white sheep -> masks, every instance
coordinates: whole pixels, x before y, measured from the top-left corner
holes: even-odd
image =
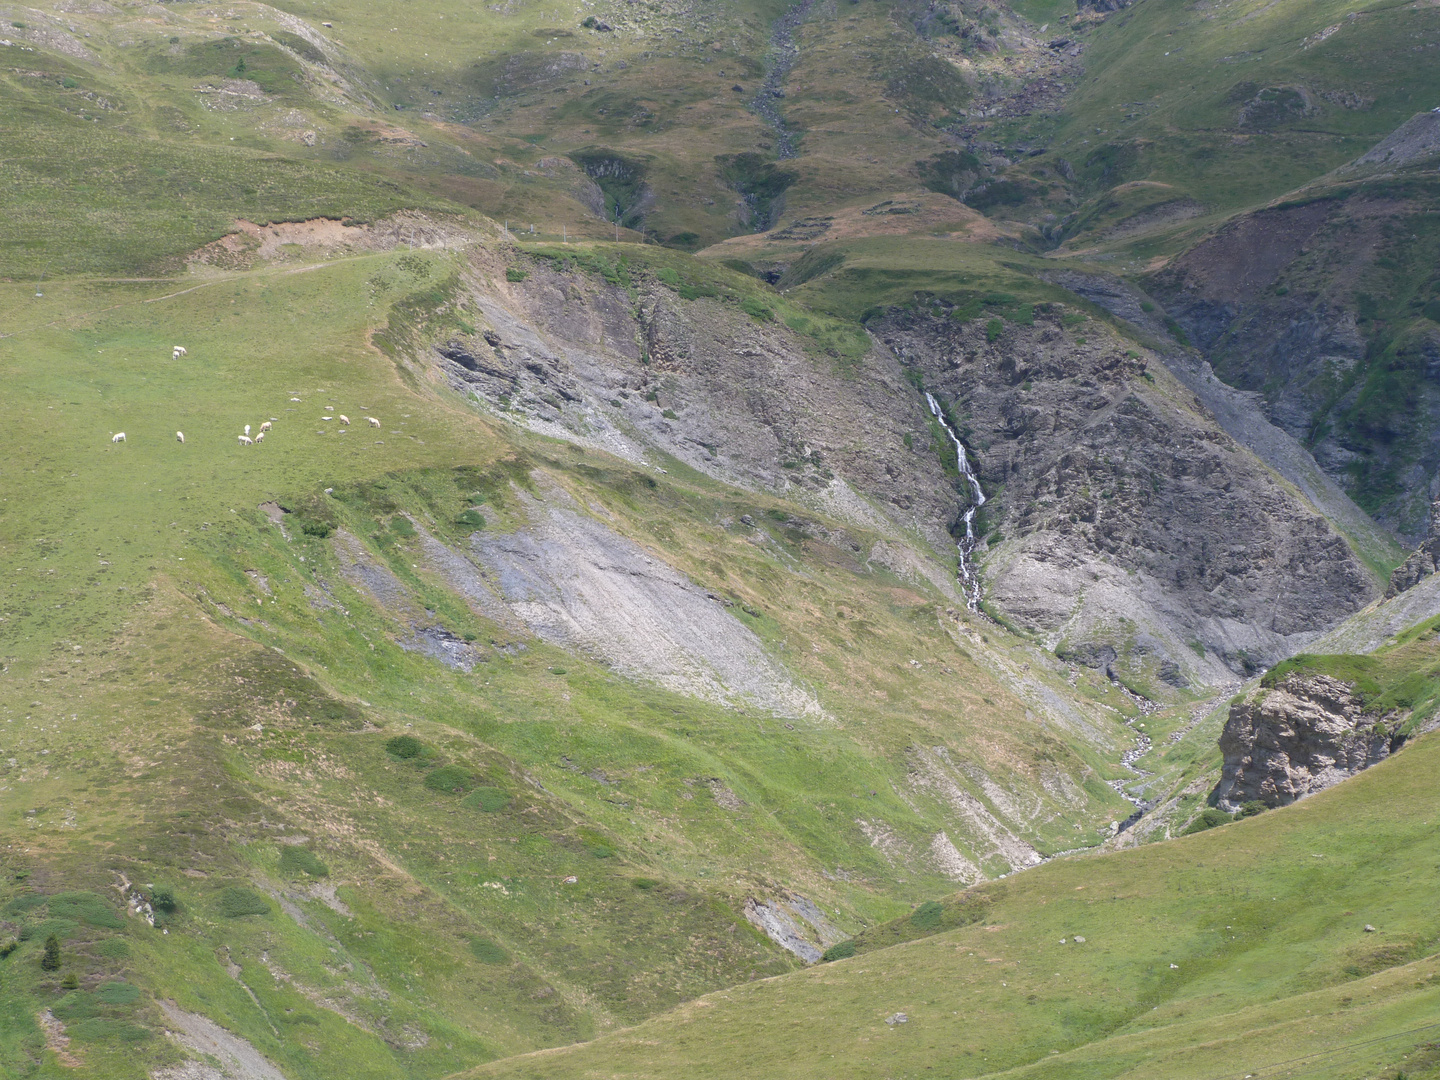
[[[263,433],[270,430],[272,426],[272,422],[267,420],[260,425],[259,431]]]
[[[172,347],[172,357],[177,359],[188,354],[187,349],[181,345],[177,345]]]
[[[340,418],[342,422],[342,424],[347,425],[351,423],[350,419],[344,414],[340,414]]]
[[[377,428],[379,428],[381,425],[379,420],[373,417],[367,417],[366,419],[370,426]]]
[[[183,445],[185,442],[185,438],[183,432],[177,430],[176,435],[177,441]]]
[[[112,444],[118,443],[126,441],[126,436],[123,431],[115,434],[112,438]]]
[[[254,439],[254,443],[258,444],[263,441],[266,433],[262,430],[255,435]]]
[[[244,427],[244,434],[248,436],[251,431],[251,425],[247,424]]]
[[[245,435],[240,435],[238,438],[241,445],[253,445],[253,440]]]

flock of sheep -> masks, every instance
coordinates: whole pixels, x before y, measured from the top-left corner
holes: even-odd
[[[238,436],[239,444],[243,446],[255,445],[263,441],[266,433],[272,429],[272,419],[262,422],[252,440],[251,425],[245,424],[243,434]],[[177,345],[172,347],[172,360],[177,360],[186,355],[187,351],[183,346]],[[113,435],[111,441],[113,445],[127,441],[126,433],[121,431]],[[372,428],[381,428],[381,422],[371,415],[364,418]],[[177,441],[183,445],[186,441],[182,430],[175,433]],[[350,418],[344,414],[338,414],[338,418],[347,426],[351,423]],[[326,413],[334,413],[334,406],[325,406]],[[333,419],[330,414],[320,418],[325,421]],[[291,397],[292,401],[297,402],[301,399]]]

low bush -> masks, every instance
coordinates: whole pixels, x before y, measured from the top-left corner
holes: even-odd
[[[451,764],[439,767],[430,772],[425,778],[424,784],[429,789],[441,792],[454,793],[463,793],[470,790],[474,783],[474,778],[470,771],[463,766]]]
[[[323,877],[328,875],[328,867],[312,852],[306,848],[296,845],[289,845],[282,850],[279,861],[279,868],[282,873],[293,874],[303,873],[313,877]]]
[[[219,898],[219,909],[222,916],[228,918],[235,918],[252,915],[269,915],[271,908],[268,900],[252,890],[238,886],[230,886],[221,891]]]
[[[516,283],[522,282],[526,280],[528,276],[528,272],[522,269],[514,267],[511,267],[506,269],[506,278],[507,282]]]
[[[854,956],[856,952],[856,946],[853,940],[847,939],[832,946],[823,953],[823,961],[830,962]]]
[[[499,788],[482,786],[475,789],[464,800],[463,804],[470,808],[478,809],[484,812],[496,812],[503,809],[510,804],[511,798],[507,792]]]
[[[938,902],[929,901],[920,905],[910,916],[910,922],[915,928],[925,930],[933,929],[940,924],[944,909]]]
[[[385,750],[392,756],[404,760],[412,759],[418,757],[424,749],[424,744],[414,737],[409,735],[400,735],[387,740],[385,744]]]
[[[991,318],[986,325],[986,336],[987,342],[992,343],[996,341],[1002,336],[1004,327],[1003,321],[998,318]]]
[[[154,909],[168,913],[176,910],[178,903],[173,891],[168,888],[156,888],[151,892],[150,902]]]
[[[1204,831],[1228,823],[1233,820],[1232,815],[1217,808],[1208,808],[1199,815],[1184,831],[1181,835],[1187,835]]]
[[[456,524],[475,529],[485,528],[486,520],[478,511],[473,508],[468,508],[456,517]]]
[[[471,952],[484,963],[491,964],[500,964],[508,962],[509,958],[508,952],[497,944],[484,938],[477,937],[471,940],[470,945]]]

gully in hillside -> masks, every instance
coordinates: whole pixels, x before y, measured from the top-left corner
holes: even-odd
[[[925,396],[931,411],[956,448],[958,470],[971,486],[974,501],[966,510],[963,518],[965,535],[957,544],[959,552],[959,575],[969,611],[977,611],[980,598],[980,582],[971,557],[978,542],[973,526],[976,513],[987,501],[980,483],[970,465],[965,448],[949,424],[937,401],[931,393],[926,391]]]

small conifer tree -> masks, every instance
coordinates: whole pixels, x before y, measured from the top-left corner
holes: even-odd
[[[61,965],[61,954],[59,938],[54,934],[47,936],[41,961],[41,966],[44,970],[51,971],[58,970]]]

